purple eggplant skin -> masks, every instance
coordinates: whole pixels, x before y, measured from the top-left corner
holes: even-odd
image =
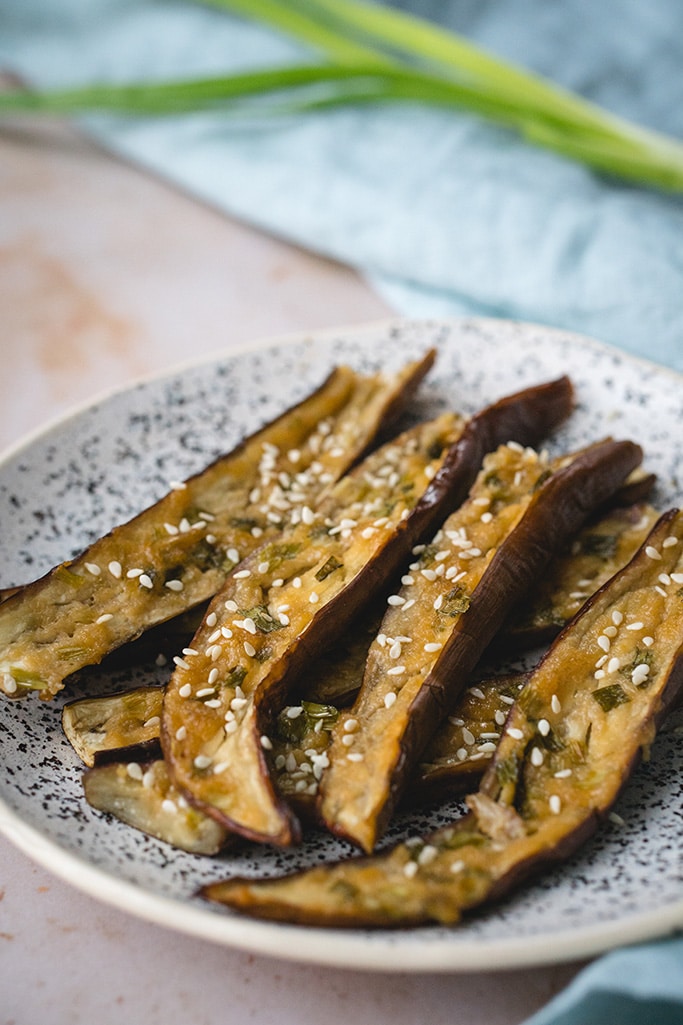
[[[641,447],[629,441],[619,442],[608,440],[590,447],[568,466],[548,479],[534,496],[527,512],[508,539],[500,546],[475,592],[468,610],[460,619],[438,660],[411,705],[392,777],[388,784],[386,802],[378,818],[375,832],[377,837],[383,834],[429,742],[446,716],[452,713],[478,661],[504,624],[512,608],[523,601],[558,549],[615,490],[642,459]],[[328,823],[343,838],[356,841]]]

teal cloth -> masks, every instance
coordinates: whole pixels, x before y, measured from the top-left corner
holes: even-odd
[[[524,144],[508,132],[469,116],[403,105],[285,116],[208,113],[154,120],[90,117],[84,124],[103,144],[181,185],[221,209],[280,236],[347,263],[364,273],[399,312],[411,315],[485,314],[545,323],[582,332],[683,371],[683,199],[606,179],[562,158]],[[452,26],[491,50],[538,71],[631,119],[683,138],[683,4],[675,0],[403,0],[402,7]],[[298,60],[307,52],[282,36],[185,0],[2,0],[0,7],[0,67],[20,73],[38,87],[209,74]],[[531,1021],[535,1025],[617,1025],[683,1023],[683,938],[618,951],[598,960]]]

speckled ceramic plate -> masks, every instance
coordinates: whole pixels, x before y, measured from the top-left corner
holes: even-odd
[[[569,371],[578,390],[579,408],[551,447],[577,446],[608,434],[636,439],[645,446],[647,467],[659,475],[656,503],[663,509],[682,500],[683,379],[670,372],[632,359],[592,341],[538,327],[491,321],[388,322],[264,344],[142,383],[98,401],[34,437],[6,457],[0,468],[0,586],[19,584],[36,577],[164,494],[169,481],[189,475],[315,386],[335,362],[346,361],[361,370],[395,366],[436,344],[441,357],[414,406],[420,417],[449,407],[469,412],[507,392]],[[0,829],[27,853],[75,886],[144,918],[221,943],[291,959],[367,969],[457,971],[543,963],[585,956],[629,941],[662,935],[683,924],[683,883],[680,852],[683,805],[683,736],[678,729],[663,732],[616,806],[623,824],[611,823],[569,862],[489,911],[472,917],[459,927],[386,932],[322,930],[250,921],[204,903],[194,895],[201,884],[232,874],[278,872],[347,854],[349,849],[319,832],[309,837],[301,848],[285,852],[249,847],[213,860],[180,853],[89,809],[82,797],[81,766],[59,728],[62,699],[43,704],[33,697],[0,705]],[[106,693],[164,677],[152,660],[149,665],[90,670],[63,692],[65,700],[86,693]],[[460,811],[456,804],[428,816],[405,817],[395,824],[391,837],[427,830]]]

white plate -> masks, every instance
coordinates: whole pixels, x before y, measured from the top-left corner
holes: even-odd
[[[647,466],[660,476],[655,502],[663,509],[680,501],[683,378],[585,339],[539,327],[492,321],[391,322],[268,343],[145,382],[99,401],[56,424],[10,453],[0,467],[0,585],[7,586],[34,578],[158,498],[171,480],[189,475],[311,389],[335,362],[346,361],[361,370],[397,365],[436,344],[441,357],[414,406],[419,416],[450,407],[468,412],[522,386],[570,372],[578,390],[579,408],[550,447],[575,447],[608,434],[633,438],[645,445]],[[300,961],[368,969],[454,971],[537,964],[582,957],[631,941],[662,935],[683,925],[683,885],[680,855],[683,766],[683,736],[674,730],[658,737],[649,762],[638,769],[617,805],[624,824],[612,823],[569,862],[497,906],[456,927],[397,931],[323,930],[251,921],[202,902],[194,895],[199,885],[231,874],[275,872],[346,854],[349,848],[319,833],[298,849],[286,852],[247,847],[240,853],[207,860],[178,852],[89,809],[82,798],[79,763],[61,733],[59,718],[63,700],[85,692],[83,678],[52,703],[41,703],[34,697],[0,705],[0,829],[23,850],[64,879],[104,901],[158,923],[228,945]],[[149,665],[130,670],[88,671],[88,692],[108,692],[161,677],[164,671]],[[456,805],[431,814],[401,818],[391,832],[427,830],[458,810]]]

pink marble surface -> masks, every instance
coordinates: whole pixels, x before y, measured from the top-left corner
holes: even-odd
[[[0,123],[0,308],[2,367],[0,378],[0,449],[6,448],[68,409],[108,389],[191,358],[225,350],[257,337],[377,319],[391,312],[352,272],[233,222],[114,159],[60,127]],[[361,973],[280,962],[220,947],[158,927],[103,905],[65,884],[0,837],[0,1025],[50,1025],[54,1023],[201,1025],[235,1022],[341,1025],[351,1019],[385,1025],[447,1025],[516,1025],[565,985],[577,971],[577,965],[489,973],[434,976]]]

